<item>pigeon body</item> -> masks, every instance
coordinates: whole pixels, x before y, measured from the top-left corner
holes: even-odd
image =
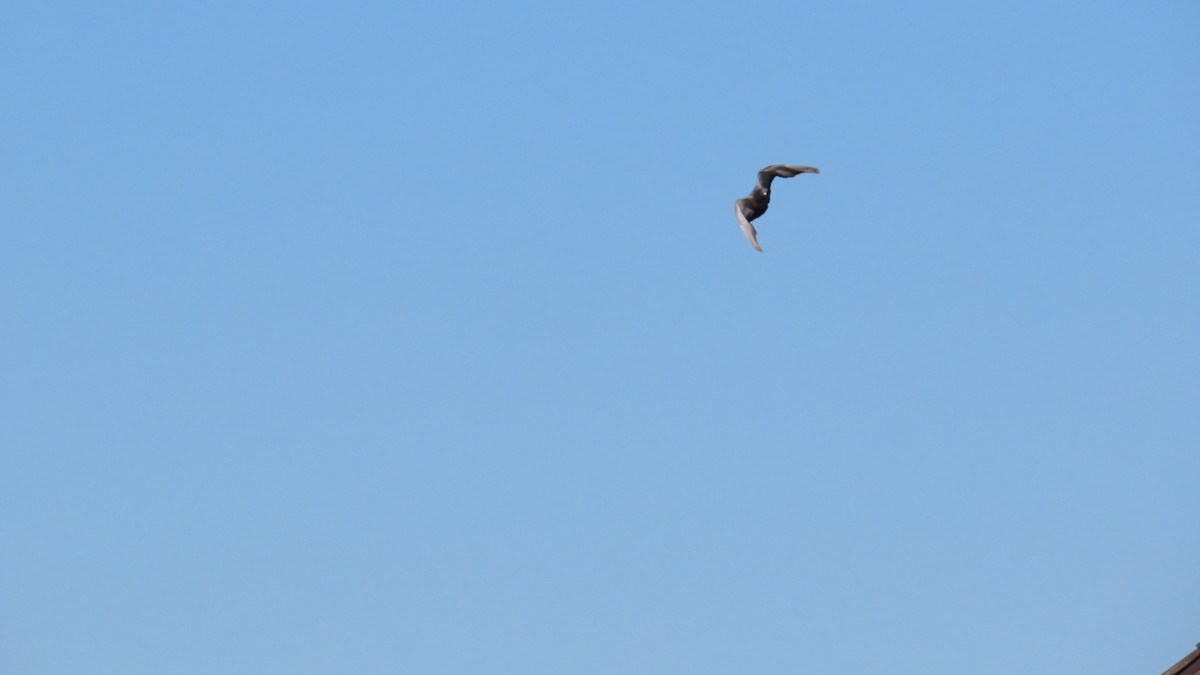
[[[735,201],[735,211],[742,230],[751,245],[761,253],[762,249],[757,241],[756,231],[751,222],[761,216],[767,211],[770,200],[772,181],[777,177],[789,178],[802,173],[820,173],[816,167],[786,164],[777,164],[764,167],[758,172],[756,185],[749,194]]]

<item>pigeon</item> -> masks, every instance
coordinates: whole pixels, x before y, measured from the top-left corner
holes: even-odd
[[[786,164],[777,164],[766,166],[758,171],[756,187],[746,196],[735,200],[735,211],[742,230],[751,245],[761,253],[762,249],[757,240],[757,233],[751,222],[761,216],[768,210],[771,184],[775,177],[789,178],[801,173],[820,173],[819,168],[807,166]]]

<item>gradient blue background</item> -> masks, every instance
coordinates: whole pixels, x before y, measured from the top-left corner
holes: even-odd
[[[0,445],[0,671],[17,674],[596,673],[1160,673],[1200,639],[1200,39],[1200,4],[1182,1],[969,3],[799,2],[6,3],[0,11]],[[763,255],[746,245],[731,210],[763,164],[813,163],[823,174],[778,181],[771,212],[758,222]]]

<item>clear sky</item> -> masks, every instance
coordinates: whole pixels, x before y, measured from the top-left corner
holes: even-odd
[[[1197,2],[404,2],[7,2],[0,12],[0,673],[158,675],[373,673],[1160,673],[1200,638],[1200,19]],[[771,211],[757,222],[764,254],[748,247],[731,210],[764,164],[816,164],[823,173],[776,181]]]

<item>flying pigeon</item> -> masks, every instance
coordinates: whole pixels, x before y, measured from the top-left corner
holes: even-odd
[[[742,230],[751,245],[760,252],[763,250],[758,243],[755,229],[751,222],[764,214],[768,209],[771,185],[775,177],[789,178],[801,173],[820,173],[818,168],[808,166],[785,164],[768,165],[758,171],[756,187],[746,196],[735,200],[735,211]]]

